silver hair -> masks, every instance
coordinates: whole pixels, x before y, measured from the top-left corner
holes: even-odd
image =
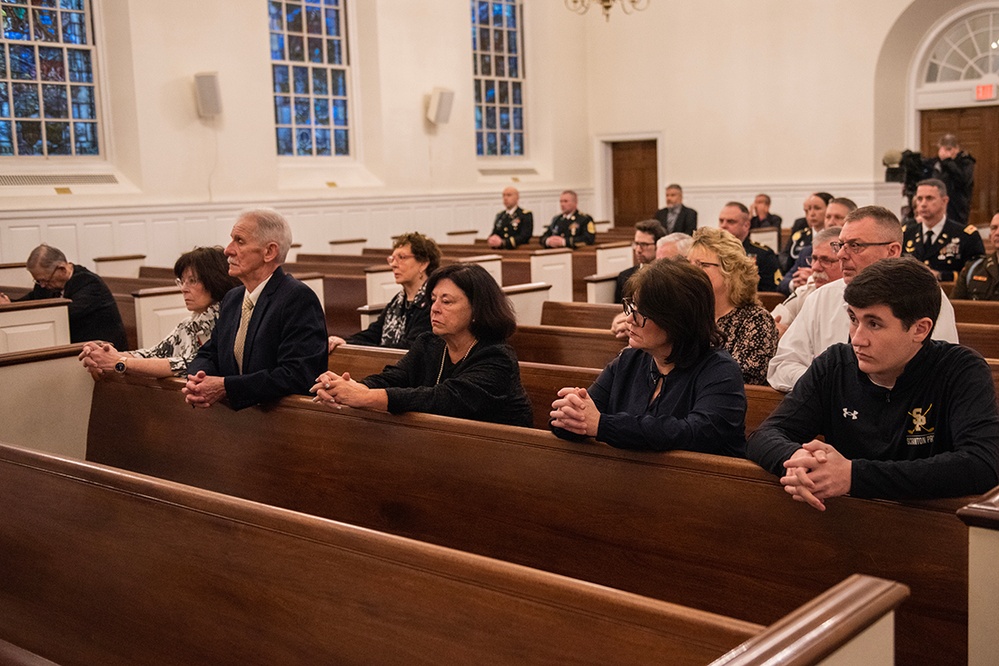
[[[260,208],[241,211],[237,219],[250,218],[257,224],[256,240],[262,244],[273,242],[278,245],[278,252],[277,263],[284,263],[292,244],[292,234],[290,226],[285,217],[275,210],[267,208]]]
[[[812,246],[837,240],[842,229],[841,227],[834,226],[832,227],[827,227],[817,232],[813,238],[812,242]]]
[[[676,247],[677,251],[681,256],[686,257],[693,243],[693,238],[688,234],[680,232],[674,232],[664,236],[657,241],[657,248],[669,243],[673,243]]]

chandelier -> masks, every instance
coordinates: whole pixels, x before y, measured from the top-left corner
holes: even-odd
[[[567,8],[579,14],[585,14],[589,9],[592,4],[599,4],[601,7],[606,20],[609,21],[610,11],[618,0],[565,0],[565,4]],[[630,14],[634,11],[639,10],[643,10],[648,7],[650,0],[621,0],[621,7],[626,14]]]

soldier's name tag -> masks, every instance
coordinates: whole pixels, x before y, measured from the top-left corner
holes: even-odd
[[[975,275],[971,277],[973,280],[978,281],[986,282],[988,281],[988,277],[984,275]]]

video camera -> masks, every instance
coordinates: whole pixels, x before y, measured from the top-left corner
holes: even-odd
[[[900,152],[895,150],[886,152],[883,158],[883,163],[886,167],[885,182],[897,182],[903,184],[903,196],[910,201],[917,190],[916,184],[924,178],[924,163],[921,153],[905,150]]]

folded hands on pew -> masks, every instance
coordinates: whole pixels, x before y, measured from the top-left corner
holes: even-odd
[[[112,370],[114,366],[121,354],[109,342],[95,341],[85,343],[78,357],[87,371],[96,380],[100,378],[105,370]]]
[[[386,391],[382,389],[373,389],[352,379],[348,371],[339,376],[336,372],[327,371],[318,377],[310,392],[315,394],[314,402],[338,408],[344,405],[357,408],[366,408],[388,410],[388,400]]]
[[[785,489],[796,501],[805,502],[817,510],[824,511],[826,507],[824,500],[846,494],[850,491],[852,468],[852,462],[844,457],[832,446],[819,440],[813,440],[804,444],[784,463],[785,475],[780,480]]]
[[[601,414],[585,388],[573,387],[564,387],[557,392],[558,397],[552,404],[552,410],[550,414],[554,426],[576,434],[594,437],[597,433]]]
[[[226,396],[224,377],[210,376],[203,371],[199,371],[196,375],[188,375],[186,384],[182,391],[185,396],[185,401],[193,407],[208,408]]]

